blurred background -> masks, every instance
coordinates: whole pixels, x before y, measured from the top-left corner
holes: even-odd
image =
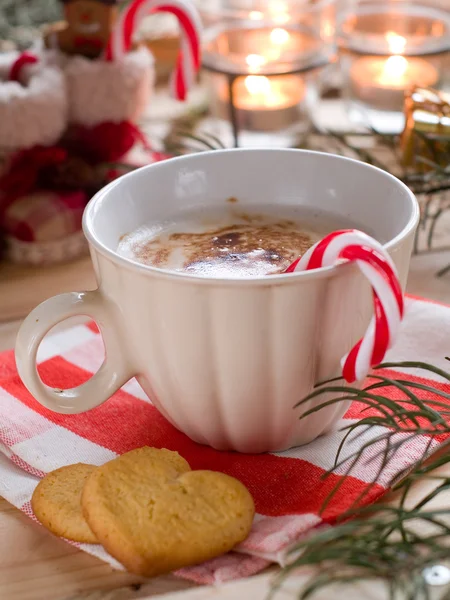
[[[0,322],[19,320],[39,301],[64,290],[95,288],[95,280],[81,226],[81,215],[91,196],[106,183],[139,166],[180,154],[230,147],[299,147],[338,153],[374,164],[400,177],[417,194],[422,212],[408,287],[410,293],[450,302],[450,0],[193,0],[202,22],[202,68],[183,102],[170,96],[170,82],[184,34],[176,17],[164,11],[137,19],[124,57],[107,62],[107,47],[120,24],[120,18],[137,0],[0,0]]]

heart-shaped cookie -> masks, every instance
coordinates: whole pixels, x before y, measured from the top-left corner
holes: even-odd
[[[31,500],[31,505],[36,517],[41,523],[45,527],[55,534],[74,541],[89,543],[97,543],[96,537],[89,527],[82,513],[81,504],[81,496],[84,485],[89,475],[95,471],[96,467],[88,464],[79,463],[62,467],[47,474],[36,487]]]
[[[123,455],[95,470],[87,479],[82,495],[82,506],[84,515],[92,530],[106,550],[131,572],[146,576],[153,576],[207,560],[230,551],[236,544],[246,539],[251,527],[254,514],[254,502],[248,490],[237,480],[224,474],[210,471],[191,471],[189,465],[179,457],[177,461],[169,461],[157,453],[163,452],[152,448],[142,448]]]

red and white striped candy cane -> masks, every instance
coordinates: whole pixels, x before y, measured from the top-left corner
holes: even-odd
[[[149,12],[167,12],[172,14],[178,19],[181,29],[180,51],[176,67],[171,79],[171,90],[174,97],[180,100],[184,100],[188,91],[195,81],[196,74],[200,68],[201,58],[200,40],[201,32],[201,22],[199,14],[194,5],[186,0],[133,0],[126,8],[121,11],[106,49],[105,59],[109,61],[118,61],[131,49],[133,35],[142,20]]]
[[[361,381],[368,373],[371,367],[380,363],[387,351],[396,339],[404,310],[403,296],[395,265],[381,244],[369,236],[356,230],[342,230],[330,234],[313,246],[301,257],[292,263],[286,272],[304,271],[324,267],[332,266],[344,260],[354,261],[373,287],[374,315],[364,336],[342,360],[342,371],[344,379],[348,382]]]

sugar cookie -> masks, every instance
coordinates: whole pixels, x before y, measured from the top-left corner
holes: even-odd
[[[70,540],[88,543],[97,543],[96,538],[83,516],[80,503],[82,490],[88,476],[94,472],[97,467],[87,464],[79,463],[60,468],[47,474],[40,482],[33,493],[31,504],[35,515],[42,525],[55,534]]]
[[[83,514],[100,543],[131,572],[146,576],[153,576],[207,560],[230,551],[235,545],[245,539],[251,529],[254,513],[254,505],[250,493],[239,481],[224,474],[210,471],[191,471],[187,463],[175,453],[151,448],[142,448],[126,454],[96,469],[87,479],[82,495]]]

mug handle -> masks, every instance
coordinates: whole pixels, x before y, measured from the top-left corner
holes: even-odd
[[[26,318],[19,329],[16,341],[15,352],[18,372],[23,382],[31,394],[43,405],[54,412],[66,414],[74,414],[84,412],[100,405],[113,395],[117,390],[133,376],[132,370],[124,355],[123,347],[116,330],[119,324],[115,307],[102,296],[99,291],[65,293],[51,298],[38,305]],[[37,371],[37,351],[42,340],[52,327],[70,317],[82,315],[87,316],[96,321],[101,331],[105,348],[105,359],[99,370],[85,383],[77,387],[64,390],[52,388],[43,383]]]

